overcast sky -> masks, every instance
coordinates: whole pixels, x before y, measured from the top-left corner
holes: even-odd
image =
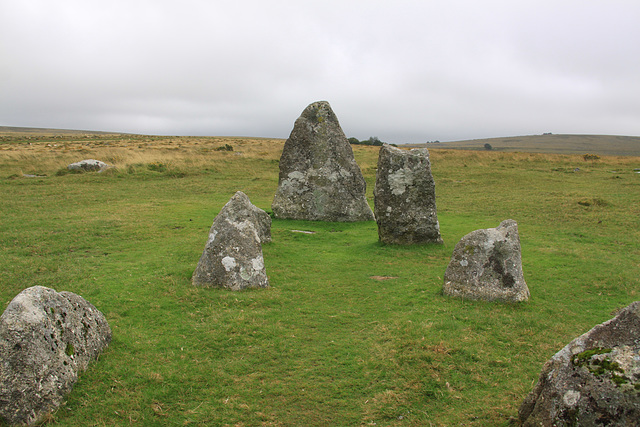
[[[411,143],[548,133],[640,135],[640,0],[451,0],[443,1],[371,0],[0,0],[0,125],[113,131],[152,134],[288,137],[296,118],[309,103],[320,100],[329,101],[346,135],[364,139],[374,136],[391,143]]]

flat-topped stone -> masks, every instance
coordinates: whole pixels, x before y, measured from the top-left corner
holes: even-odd
[[[442,244],[436,206],[435,183],[431,171],[429,153],[426,148],[420,149],[404,150],[385,144],[380,148],[376,177],[376,182],[374,192],[375,216],[378,227],[379,240],[385,243],[407,245],[414,244],[433,243]]]

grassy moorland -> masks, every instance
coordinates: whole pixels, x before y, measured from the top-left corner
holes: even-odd
[[[331,223],[273,220],[273,242],[263,247],[271,289],[236,292],[192,287],[190,280],[215,215],[237,190],[243,190],[257,206],[268,211],[276,187],[282,139],[155,137],[124,135],[82,135],[22,137],[13,135],[0,142],[0,297],[4,307],[23,288],[38,285],[79,293],[105,314],[114,334],[112,344],[82,376],[67,401],[52,417],[57,426],[170,425],[290,426],[295,425],[404,425],[409,426],[508,425],[525,395],[532,389],[543,363],[570,340],[611,317],[616,310],[640,298],[640,186],[640,157],[605,157],[588,162],[580,155],[430,149],[444,246],[395,247],[378,244],[375,223]],[[474,229],[493,227],[509,217],[519,222],[524,274],[533,298],[524,304],[482,303],[442,297],[442,278],[456,241]],[[355,156],[366,178],[371,203],[378,148],[355,145]],[[117,166],[103,173],[68,174],[66,164],[87,158],[99,159]],[[229,144],[234,151],[218,151]],[[306,235],[291,230],[315,231]]]
[[[517,152],[554,153],[559,154],[585,154],[589,153],[598,155],[621,156],[640,156],[640,137],[632,136],[606,135],[548,134],[511,137],[505,137],[481,139],[445,142],[437,144],[420,144],[412,146],[436,147],[440,149],[453,149],[484,150],[487,143],[494,151]]]

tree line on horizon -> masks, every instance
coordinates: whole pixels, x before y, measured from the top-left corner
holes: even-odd
[[[365,140],[358,140],[357,138],[353,137],[348,138],[349,143],[353,145],[362,145],[377,146],[381,146],[386,143],[382,141],[376,136],[372,136]],[[390,143],[389,145],[398,147],[397,146],[397,144]]]

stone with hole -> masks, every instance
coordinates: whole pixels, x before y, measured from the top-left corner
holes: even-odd
[[[376,182],[374,192],[375,216],[378,227],[379,240],[384,243],[405,245],[431,243],[442,244],[436,206],[435,184],[431,171],[429,153],[426,148],[420,149],[404,150],[385,144],[380,148],[376,177]]]
[[[600,324],[572,341],[545,363],[540,374],[538,382],[519,408],[519,423],[524,426],[635,426],[640,424],[640,300],[623,309],[612,319]]]
[[[87,368],[90,361],[95,360],[111,340],[111,331],[103,314],[82,297],[70,292],[60,292],[41,286],[34,286],[23,291],[12,300],[0,318],[0,416],[7,424],[34,425],[46,419],[47,415],[58,408],[77,380],[79,373]]]
[[[263,258],[262,243],[271,241],[271,219],[267,213],[253,205],[243,192],[238,191],[221,210],[214,220],[209,232],[209,237],[192,278],[192,283],[197,286],[214,287],[221,287],[233,290],[240,290],[248,288],[263,288],[269,285]]]
[[[320,101],[309,105],[295,122],[294,127],[285,144],[279,163],[279,183],[272,205],[273,214],[278,218],[305,220],[350,222],[374,220],[373,213],[365,197],[366,183],[354,157],[352,149],[335,115],[328,102]]]
[[[530,294],[529,290],[524,280],[522,268],[520,240],[516,221],[508,219],[502,222],[498,227],[473,231],[462,238],[455,247],[451,259],[444,276],[444,282],[443,293],[448,296],[459,297],[466,299],[492,301],[517,302],[528,301]]]

